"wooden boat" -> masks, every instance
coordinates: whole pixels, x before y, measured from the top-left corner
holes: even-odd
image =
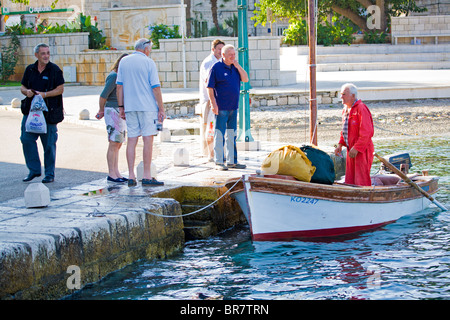
[[[447,209],[430,196],[438,191],[438,178],[430,176],[417,176],[412,180],[376,154],[378,158],[394,172],[403,179],[404,183],[389,185],[365,187],[337,184],[328,185],[298,181],[292,177],[276,175],[265,176],[259,175],[245,175],[241,178],[229,180],[226,184],[231,194],[238,202],[245,215],[250,226],[253,240],[288,240],[300,238],[335,237],[370,230],[393,222],[402,217],[425,209],[432,202],[445,211]],[[316,60],[315,9],[314,1],[308,0],[309,24],[310,114],[310,143],[317,146]]]
[[[290,240],[294,239],[332,237],[341,236],[365,231],[380,227],[393,222],[402,217],[422,210],[428,207],[431,201],[425,197],[415,188],[406,183],[402,183],[389,186],[379,186],[363,187],[339,184],[327,185],[298,181],[291,177],[276,175],[264,176],[255,174],[229,180],[226,185],[229,189],[236,184],[230,192],[231,196],[236,199],[243,211],[249,223],[253,241],[259,241]],[[431,176],[417,176],[413,179],[417,185],[430,194],[437,192],[438,188],[438,178]]]

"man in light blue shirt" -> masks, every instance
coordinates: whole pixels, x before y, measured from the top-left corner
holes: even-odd
[[[143,159],[144,169],[142,183],[143,186],[156,186],[165,184],[151,177],[151,167],[153,144],[153,139],[157,132],[157,124],[162,124],[165,117],[165,113],[162,98],[161,87],[155,62],[149,58],[152,44],[150,40],[144,38],[136,41],[135,46],[135,52],[122,59],[118,69],[117,80],[117,96],[120,114],[122,118],[126,120],[128,137],[126,153],[129,172],[128,186],[133,186],[137,185],[134,169],[135,165],[136,148],[139,137],[141,135],[144,143],[143,154]]]

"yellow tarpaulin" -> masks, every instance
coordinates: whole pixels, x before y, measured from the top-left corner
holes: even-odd
[[[261,168],[264,174],[272,174],[289,175],[301,181],[310,182],[313,175],[316,169],[312,164],[303,151],[302,151],[297,147],[290,145],[286,145],[270,153],[262,163]]]

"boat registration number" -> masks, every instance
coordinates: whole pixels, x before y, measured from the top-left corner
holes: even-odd
[[[291,196],[291,198],[290,202],[302,203],[315,205],[316,204],[320,201],[317,199],[301,197]]]

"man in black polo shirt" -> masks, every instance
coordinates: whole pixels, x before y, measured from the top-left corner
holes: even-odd
[[[28,176],[23,179],[24,183],[30,181],[37,177],[41,176],[41,164],[36,141],[39,137],[43,146],[44,154],[44,160],[45,176],[42,182],[49,183],[54,181],[55,170],[57,131],[57,124],[64,119],[62,94],[64,90],[64,80],[62,71],[58,66],[50,61],[50,50],[48,44],[38,44],[34,50],[37,61],[26,68],[21,84],[21,93],[27,97],[22,102],[21,110],[24,116],[22,122],[20,139],[22,143],[25,160],[29,172]],[[43,97],[49,111],[44,113],[47,125],[47,134],[39,134],[26,132],[25,127],[26,120],[30,110],[31,102],[34,96],[39,94]]]

